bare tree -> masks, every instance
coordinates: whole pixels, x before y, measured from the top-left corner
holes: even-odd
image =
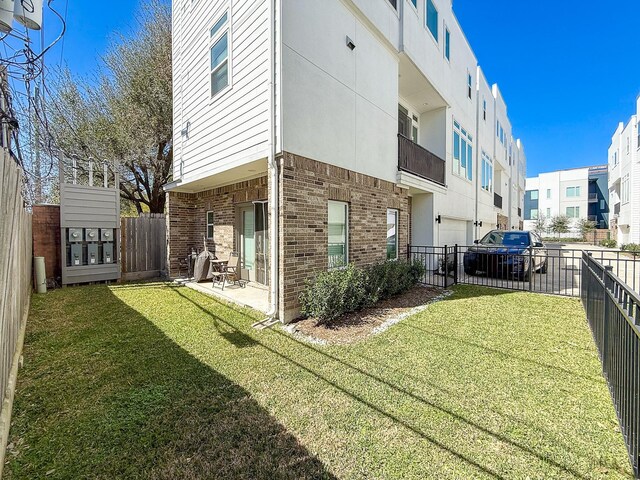
[[[75,155],[111,162],[121,175],[121,197],[133,203],[138,212],[163,213],[165,208],[165,195],[162,186],[170,181],[173,159],[172,120],[171,14],[168,6],[158,0],[147,0],[136,19],[136,28],[129,34],[121,34],[111,45],[93,82],[75,78],[67,71],[60,74],[50,94],[50,99],[46,106],[47,116],[48,147],[58,156]]]

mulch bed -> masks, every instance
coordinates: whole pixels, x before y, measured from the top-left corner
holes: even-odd
[[[433,302],[447,293],[440,288],[421,286],[417,286],[403,294],[380,302],[373,307],[345,315],[326,324],[317,325],[317,319],[313,318],[304,319],[290,324],[285,328],[291,333],[299,335],[312,342],[326,344],[348,344],[355,343],[364,339],[392,324],[403,316],[418,308]]]

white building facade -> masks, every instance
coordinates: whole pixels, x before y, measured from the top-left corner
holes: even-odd
[[[294,317],[300,288],[312,272],[348,262],[367,263],[406,255],[407,244],[422,245],[468,244],[493,228],[521,228],[525,186],[526,158],[522,142],[514,137],[505,102],[497,86],[489,84],[453,12],[451,0],[173,0],[174,72],[174,181],[165,187],[169,192],[170,239],[169,258],[173,270],[181,254],[205,235],[218,252],[238,251],[252,280],[270,286],[273,304],[285,319]]]
[[[640,142],[638,126],[638,119],[640,115],[640,96],[636,102],[636,114],[631,117],[627,124],[620,123],[613,136],[611,145],[608,152],[609,166],[609,185],[610,203],[612,207],[612,217],[611,226],[619,245],[632,243],[640,244]]]
[[[544,217],[547,225],[552,217],[565,214],[571,221],[571,236],[579,236],[578,223],[581,219],[587,219],[593,221],[598,229],[607,229],[609,225],[609,198],[607,182],[607,166],[603,165],[542,173],[537,177],[527,178],[524,208],[524,230],[534,230],[538,220]]]

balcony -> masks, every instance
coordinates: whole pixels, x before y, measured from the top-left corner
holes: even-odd
[[[398,150],[399,154],[398,163],[398,169],[412,174],[436,183],[445,187],[446,171],[446,162],[442,159],[428,150],[415,143],[408,138],[401,134],[398,134]]]
[[[598,194],[596,193],[589,193],[588,198],[588,202],[591,203],[597,203],[598,201]]]
[[[504,208],[503,207],[503,197],[496,193],[494,193],[494,206],[500,209]]]

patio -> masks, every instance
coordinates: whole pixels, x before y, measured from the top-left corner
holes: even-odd
[[[252,282],[248,283],[244,286],[225,284],[224,291],[219,283],[214,286],[212,281],[206,281],[198,283],[188,280],[178,280],[176,281],[188,287],[201,293],[215,297],[253,309],[266,314],[269,310],[269,294],[268,287]]]

